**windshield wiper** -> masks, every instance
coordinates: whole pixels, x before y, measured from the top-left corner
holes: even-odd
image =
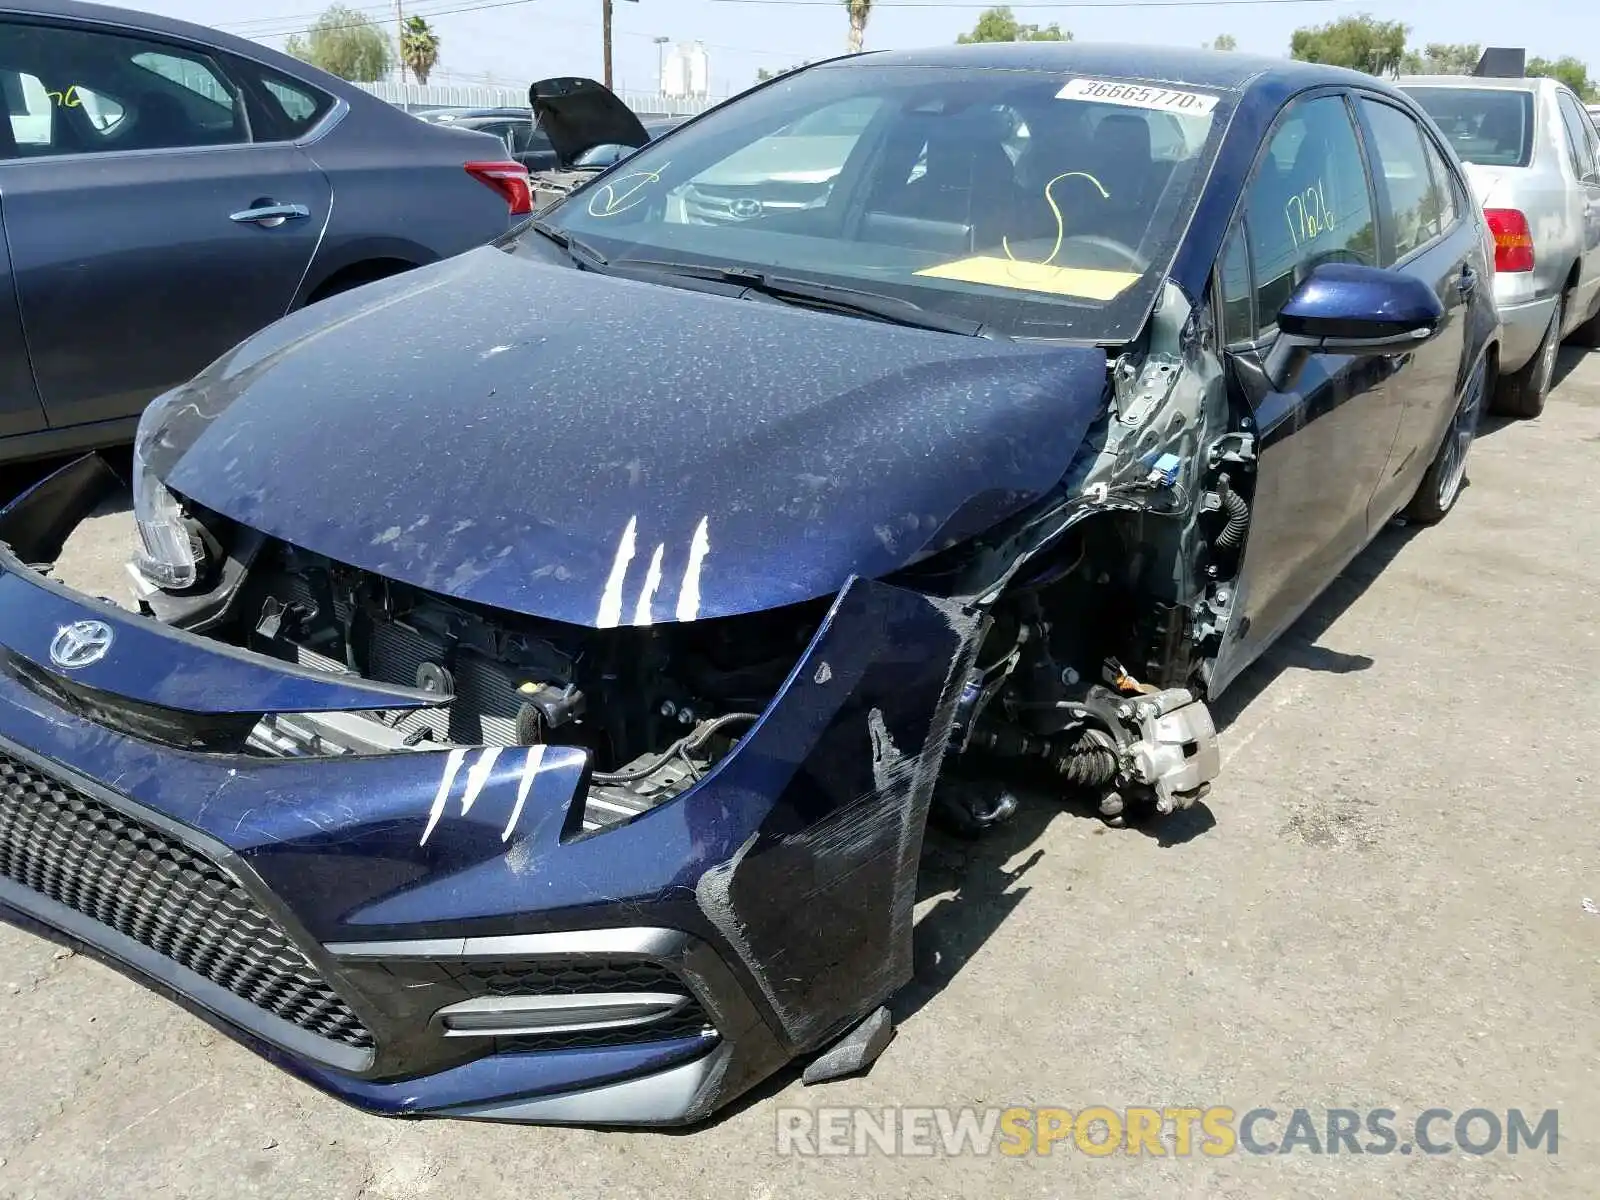
[[[634,270],[664,273],[742,287],[746,291],[783,302],[876,319],[895,324],[962,335],[1006,339],[991,332],[979,322],[937,312],[898,297],[826,283],[766,273],[743,267],[714,267],[695,264],[643,259],[622,259],[608,265],[611,271]]]
[[[602,270],[608,265],[608,259],[588,243],[552,226],[539,218],[528,222],[529,228],[543,236],[568,253],[575,265],[594,270]]]

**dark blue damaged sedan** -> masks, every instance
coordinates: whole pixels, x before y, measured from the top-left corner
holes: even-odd
[[[49,571],[69,530],[116,480],[95,456],[66,467],[0,512],[0,904],[9,919],[74,942],[157,987],[315,1085],[375,1113],[660,1126],[696,1122],[793,1059],[816,1081],[864,1069],[890,1040],[886,1000],[908,980],[918,855],[929,818],[971,837],[1007,820],[1021,783],[1085,802],[1113,823],[1154,820],[1202,801],[1220,768],[1211,703],[1391,518],[1436,522],[1455,504],[1498,339],[1489,239],[1448,143],[1407,97],[1368,75],[1240,55],[1077,44],[1017,44],[850,56],[782,76],[666,133],[491,246],[344,294],[273,324],[152,405],[136,436],[134,611],[63,588]]]

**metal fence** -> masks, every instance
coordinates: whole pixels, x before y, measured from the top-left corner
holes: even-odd
[[[485,84],[419,84],[385,81],[355,85],[383,100],[411,111],[432,108],[526,107],[528,103],[527,89]],[[629,108],[638,113],[650,115],[691,115],[699,113],[718,102],[717,98],[668,96],[653,92],[618,89],[617,94]]]

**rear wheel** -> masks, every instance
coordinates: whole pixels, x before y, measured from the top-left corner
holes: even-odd
[[[1435,457],[1403,514],[1408,521],[1424,525],[1436,524],[1450,511],[1459,496],[1465,476],[1466,460],[1481,416],[1487,381],[1487,361],[1480,358],[1463,388],[1450,424],[1445,433]]]
[[[1523,419],[1536,418],[1541,414],[1552,382],[1561,339],[1560,332],[1564,317],[1565,295],[1557,299],[1550,326],[1537,351],[1525,366],[1513,374],[1501,377],[1497,382],[1492,408],[1495,413]]]

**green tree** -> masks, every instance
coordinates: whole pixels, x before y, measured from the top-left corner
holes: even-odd
[[[429,74],[438,64],[441,39],[422,16],[412,16],[405,20],[400,43],[400,57],[404,67],[410,69],[418,84],[426,86]]]
[[[1553,77],[1563,82],[1587,102],[1593,102],[1600,98],[1600,89],[1590,79],[1586,64],[1573,56],[1565,56],[1553,61],[1536,57],[1529,60],[1525,69],[1529,77]]]
[[[1205,44],[1202,48],[1223,51],[1234,51],[1238,48],[1236,39],[1231,34],[1224,34],[1219,36],[1211,42]]]
[[[289,54],[342,78],[355,82],[375,82],[384,78],[395,63],[394,48],[389,38],[376,24],[361,13],[341,4],[335,4],[326,9],[303,38],[296,34],[287,41],[286,49]]]
[[[846,49],[851,53],[859,53],[863,50],[865,29],[870,15],[872,0],[843,0],[849,18],[849,32]]]
[[[1431,43],[1425,46],[1421,52],[1407,51],[1401,61],[1400,72],[1406,74],[1439,74],[1470,75],[1474,70],[1481,56],[1481,45],[1476,43],[1466,44]]]
[[[1319,26],[1296,29],[1292,35],[1290,50],[1292,58],[1303,61],[1342,66],[1381,76],[1394,74],[1405,54],[1408,29],[1403,23],[1379,21],[1365,13]]]
[[[756,75],[757,82],[764,82],[808,64],[810,60],[780,69],[774,70],[763,68],[758,68]]]
[[[1031,41],[1070,41],[1074,38],[1070,31],[1062,31],[1057,23],[1042,27],[1035,24],[1020,24],[1009,6],[986,9],[979,15],[972,33],[957,35],[957,44]]]

